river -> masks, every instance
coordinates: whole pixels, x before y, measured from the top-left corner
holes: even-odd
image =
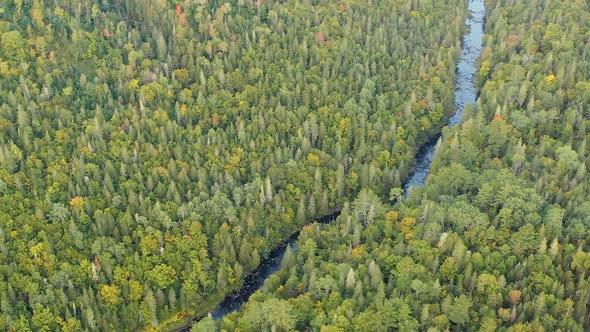
[[[465,24],[469,27],[469,32],[463,37],[461,57],[456,69],[456,79],[455,100],[456,112],[448,121],[447,126],[452,127],[457,125],[461,122],[464,108],[467,104],[475,105],[477,95],[477,91],[474,85],[474,78],[477,68],[477,59],[479,58],[483,45],[483,41],[485,17],[485,11],[484,0],[469,0],[469,8],[471,15],[467,17]],[[404,186],[404,197],[409,194],[410,188],[423,186],[427,177],[430,173],[432,162],[434,158],[436,146],[440,136],[440,134],[432,139],[420,148],[416,156],[416,164],[414,173],[408,179]]]
[[[485,18],[485,11],[484,0],[469,0],[469,8],[471,15],[464,21],[469,28],[469,33],[463,37],[461,56],[456,69],[456,80],[455,99],[456,113],[448,121],[448,126],[453,127],[461,122],[464,107],[468,104],[474,105],[477,97],[477,93],[473,80],[477,68],[476,63],[482,50]],[[261,262],[259,266],[245,278],[243,286],[226,297],[211,314],[214,319],[219,319],[227,314],[240,309],[252,294],[261,287],[266,279],[280,268],[281,262],[287,246],[294,248],[299,235],[298,231],[270,252],[269,257]],[[404,196],[408,195],[411,188],[423,186],[430,172],[431,164],[434,158],[437,143],[441,135],[436,135],[419,149],[416,155],[416,164],[415,169],[404,185]],[[340,213],[336,212],[330,215],[320,218],[315,222],[326,223],[334,221]],[[187,326],[183,331],[189,331]]]

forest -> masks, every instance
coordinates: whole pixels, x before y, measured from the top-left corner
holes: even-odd
[[[445,129],[426,185],[392,207],[369,189],[363,189],[355,199],[344,204],[342,215],[333,225],[314,224],[303,231],[295,252],[288,250],[283,259],[281,271],[267,280],[263,288],[253,295],[241,311],[229,315],[217,323],[207,318],[194,325],[193,331],[233,330],[410,331],[587,331],[590,327],[589,313],[590,287],[587,276],[590,265],[590,248],[587,242],[590,210],[587,145],[590,99],[590,15],[588,2],[487,0],[485,48],[479,61],[476,83],[480,94],[476,105],[467,109],[463,123],[453,129]]]
[[[442,129],[453,112],[456,70],[469,13],[467,0],[100,0],[8,0],[0,2],[0,331],[172,331],[195,321],[191,331],[584,331],[590,329],[590,244],[585,243],[590,233],[588,126],[590,122],[590,1],[486,0],[485,39],[476,75],[477,103],[466,108],[460,126]],[[265,260],[276,245],[301,229],[297,244],[287,249],[280,267],[241,309],[216,321],[209,314],[225,296],[242,286],[245,277]],[[403,198],[399,191],[416,166],[416,150],[442,131],[427,184]],[[335,223],[319,224],[312,220],[335,211],[342,211]]]
[[[188,318],[206,314],[228,293],[240,287],[245,275],[254,269],[278,243],[315,218],[341,208],[365,187],[382,196],[402,184],[415,163],[415,150],[440,129],[453,111],[453,85],[467,1],[398,0],[365,2],[352,0],[263,1],[73,0],[7,0],[0,4],[0,330],[19,331],[108,331],[171,330]]]

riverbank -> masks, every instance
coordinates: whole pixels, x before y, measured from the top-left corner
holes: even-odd
[[[469,5],[471,13],[465,20],[469,28],[468,33],[463,37],[462,50],[457,68],[455,100],[456,112],[448,118],[447,126],[451,127],[460,123],[465,105],[474,104],[477,97],[477,92],[472,80],[476,71],[476,62],[480,52],[483,33],[483,25],[485,14],[482,0],[470,0]],[[262,286],[267,277],[279,269],[286,247],[295,243],[300,231],[297,231],[286,240],[280,243],[259,266],[244,279],[241,287],[221,300],[212,315],[216,319],[220,319],[226,314],[239,309],[243,303],[247,301],[250,295]],[[437,143],[445,126],[441,126],[439,130],[421,145],[416,154],[416,162],[413,172],[409,172],[403,185],[404,197],[408,194],[411,188],[423,186],[430,172],[430,168],[435,155]],[[179,331],[188,331],[194,322],[206,317],[208,313],[195,314],[196,318],[185,320],[181,327],[172,327],[164,330]],[[334,213],[320,218],[314,221],[329,220],[334,221],[340,211],[334,211]]]

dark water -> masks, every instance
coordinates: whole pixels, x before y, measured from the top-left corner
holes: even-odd
[[[269,253],[269,258],[265,259],[261,263],[253,272],[246,276],[242,287],[226,297],[211,314],[216,320],[221,318],[227,314],[240,309],[241,307],[255,291],[262,287],[266,279],[280,268],[282,260],[288,245],[293,251],[297,251],[295,244],[300,234],[299,230],[288,239],[281,243]],[[333,222],[340,214],[339,210],[314,221],[326,224]]]
[[[456,112],[448,121],[448,126],[451,127],[455,126],[461,122],[464,107],[468,104],[475,104],[477,93],[473,80],[476,70],[476,62],[480,55],[482,49],[483,43],[485,12],[484,0],[469,0],[469,7],[471,14],[466,20],[466,24],[470,30],[463,38],[461,57],[456,70],[456,79],[455,100]],[[440,138],[439,134],[421,147],[416,156],[416,163],[415,170],[404,185],[404,197],[407,197],[412,187],[422,187],[430,173],[432,162],[434,158],[437,143]]]
[[[263,286],[265,280],[278,270],[281,265],[283,257],[288,246],[295,252],[297,249],[295,244],[299,236],[300,232],[298,231],[286,240],[282,242],[274,249],[269,253],[269,257],[261,262],[257,268],[245,277],[242,287],[226,296],[223,301],[219,304],[211,314],[215,320],[221,319],[227,314],[239,310],[244,303],[248,300],[251,295]],[[333,211],[335,212],[315,220],[314,222],[325,224],[333,222],[340,215],[340,211]],[[177,332],[186,332],[190,330],[192,323],[191,321],[191,325],[175,330]],[[199,321],[200,317],[193,321]]]
[[[476,71],[476,62],[480,54],[483,43],[483,30],[485,14],[484,0],[470,0],[468,5],[472,15],[466,20],[466,24],[470,29],[469,33],[463,37],[461,57],[457,67],[455,99],[456,113],[448,121],[448,126],[452,127],[460,123],[465,105],[474,104],[477,96],[475,87],[473,83],[473,78]],[[269,255],[256,269],[245,278],[242,288],[228,295],[211,314],[214,319],[219,319],[227,314],[240,309],[252,294],[262,286],[265,280],[279,269],[287,246],[296,251],[295,244],[299,235],[299,231],[276,247]],[[408,179],[404,186],[404,196],[408,195],[410,188],[423,186],[430,171],[431,164],[435,154],[436,146],[441,135],[437,135],[420,148],[416,155],[417,163],[414,171]],[[336,219],[340,212],[336,212],[315,221],[322,223],[330,223]],[[187,331],[191,328],[187,327],[180,331]]]

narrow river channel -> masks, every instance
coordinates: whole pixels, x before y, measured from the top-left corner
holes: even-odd
[[[475,105],[477,93],[474,83],[474,78],[477,68],[476,63],[482,50],[485,18],[485,11],[484,0],[469,0],[469,8],[471,15],[467,17],[465,24],[469,27],[469,32],[463,38],[461,57],[456,69],[456,77],[455,100],[456,112],[448,121],[448,126],[452,127],[457,125],[461,122],[464,108],[467,104]],[[404,186],[404,196],[407,196],[411,187],[422,187],[431,171],[431,165],[434,158],[436,146],[440,137],[435,137],[421,147],[416,156],[417,164],[416,162],[415,171],[409,178]]]
[[[456,113],[448,121],[449,128],[461,123],[464,106],[468,104],[475,104],[477,93],[473,81],[476,70],[476,63],[482,50],[483,41],[485,14],[484,0],[469,0],[470,15],[465,22],[470,31],[463,38],[461,57],[456,69],[456,82],[455,97]],[[258,268],[248,275],[245,279],[242,287],[227,296],[212,313],[213,319],[219,319],[227,314],[240,309],[252,294],[261,287],[266,279],[280,268],[281,262],[287,246],[294,247],[299,235],[298,231],[270,252],[269,258],[262,261]],[[423,186],[430,172],[431,166],[439,136],[437,136],[421,147],[417,153],[416,158],[417,162],[415,170],[404,185],[404,197],[409,193],[410,188]],[[320,218],[315,222],[326,223],[332,222],[340,213],[336,212],[330,215]],[[182,331],[187,331],[191,328],[187,327]]]

